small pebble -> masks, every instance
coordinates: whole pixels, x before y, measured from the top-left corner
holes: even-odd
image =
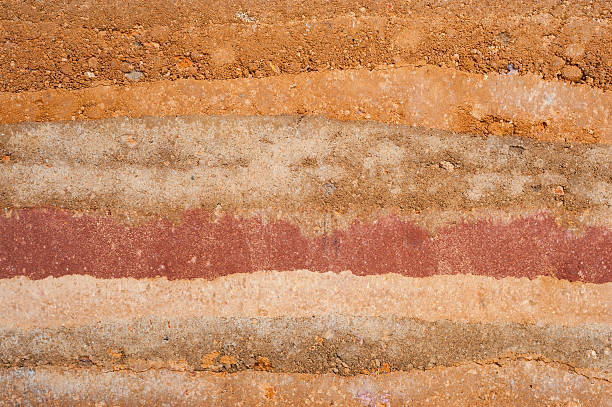
[[[553,57],[550,64],[553,71],[558,71],[563,68],[565,64],[565,60],[562,58],[558,56],[554,56],[556,57]]]
[[[583,73],[582,71],[579,67],[571,65],[567,65],[566,67],[565,65],[561,71],[561,74],[564,79],[574,82],[578,82],[582,79]]]
[[[131,71],[126,73],[125,76],[128,79],[132,81],[136,81],[140,80],[143,76],[143,73],[139,71],[133,70]]]
[[[442,168],[450,172],[453,172],[454,170],[454,165],[451,163],[447,161],[441,161],[439,164],[440,168]]]
[[[87,62],[89,67],[90,68],[95,70],[95,69],[99,68],[99,62],[97,58],[95,57],[90,57]]]

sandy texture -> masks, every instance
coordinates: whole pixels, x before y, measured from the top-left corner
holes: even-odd
[[[0,362],[4,367],[54,365],[139,370],[154,368],[216,371],[263,370],[275,372],[356,374],[364,372],[404,371],[503,358],[535,358],[600,373],[612,372],[612,348],[610,284],[598,285],[565,282],[548,278],[499,280],[472,276],[438,276],[425,279],[415,279],[392,275],[358,277],[345,272],[340,275],[299,272],[262,272],[249,275],[236,275],[211,281],[200,280],[184,281],[118,279],[102,280],[79,276],[33,281],[22,278],[0,281],[1,301],[8,311],[0,322]]]
[[[608,225],[612,216],[612,147],[604,145],[547,143],[515,138],[493,137],[485,138],[375,123],[346,122],[308,117],[182,117],[176,118],[112,119],[96,121],[0,126],[0,154],[8,158],[0,164],[0,200],[4,207],[56,206],[78,210],[102,209],[135,214],[159,214],[201,207],[209,210],[291,212],[331,212],[374,217],[383,209],[402,214],[428,209],[463,211],[482,208],[558,211],[562,207],[563,214],[599,213],[601,222]]]
[[[126,277],[211,278],[232,273],[270,270],[352,271],[358,274],[398,273],[410,276],[466,273],[500,277],[545,275],[576,281],[603,283],[612,280],[612,209],[612,151],[609,145],[558,143],[497,136],[485,138],[398,126],[303,117],[181,117],[175,118],[109,119],[81,122],[7,125],[1,127],[0,151],[7,159],[0,164],[0,198],[5,216],[0,219],[0,277],[24,275],[34,278],[86,273],[97,277]]]
[[[249,274],[237,274],[212,280],[120,279],[97,279],[87,276],[70,276],[32,281],[23,277],[0,280],[0,302],[5,306],[0,318],[0,325],[5,329],[22,329],[68,327],[93,324],[97,321],[128,321],[133,318],[192,318],[307,317],[313,315],[337,314],[363,316],[395,316],[405,318],[416,318],[432,322],[440,320],[467,322],[511,323],[576,327],[583,325],[610,325],[612,321],[612,284],[593,284],[575,283],[543,277],[532,280],[511,278],[498,279],[468,275],[440,276],[413,278],[392,274],[373,276],[356,276],[350,273],[315,273],[307,271],[277,272],[268,271]]]
[[[612,406],[612,47],[612,8],[609,1],[375,0],[371,1],[233,0],[59,1],[3,0],[0,9],[0,313],[0,405],[101,406],[173,405],[538,406]]]
[[[333,375],[277,374],[262,372],[243,372],[231,374],[187,373],[164,370],[150,370],[138,373],[125,371],[107,372],[98,369],[20,368],[3,370],[0,374],[0,402],[12,407],[30,403],[43,404],[49,406],[142,406],[155,405],[178,406],[258,405],[275,406],[323,406],[336,405],[362,407],[394,406],[486,406],[497,405],[523,407],[560,406],[580,406],[607,407],[612,396],[612,386],[609,381],[590,378],[568,370],[563,365],[533,361],[514,361],[500,360],[495,363],[485,364],[468,363],[457,367],[417,371],[347,377]]]
[[[612,142],[611,114],[612,104],[610,93],[584,85],[577,86],[553,81],[544,81],[533,75],[522,76],[494,74],[484,76],[430,66],[417,68],[405,67],[370,71],[364,70],[330,71],[277,76],[259,79],[240,79],[220,81],[187,80],[163,81],[125,86],[102,86],[75,91],[55,90],[0,94],[0,123],[86,119],[127,116],[132,117],[152,116],[233,114],[238,115],[320,115],[343,120],[371,120],[478,134],[511,135],[561,141]]]
[[[383,361],[387,370],[398,371],[456,365],[465,362],[530,356],[559,362],[573,367],[608,373],[612,371],[612,330],[609,325],[569,327],[507,323],[471,323],[442,320],[431,322],[392,316],[360,316],[329,314],[300,317],[211,317],[183,318],[180,314],[166,319],[155,316],[140,318],[135,315],[128,321],[109,322],[103,319],[84,326],[20,329],[0,329],[0,367],[51,365],[55,366],[94,365],[108,369],[181,368],[188,370],[230,371],[245,370],[265,370],[275,372],[357,374],[366,370],[376,370]]]
[[[0,11],[0,59],[5,61],[0,72],[0,90],[19,91],[59,87],[80,88],[104,84],[184,78],[213,79],[269,76],[335,69],[372,68],[380,65],[425,64],[447,66],[479,74],[497,72],[513,75],[531,73],[550,79],[558,78],[608,89],[612,80],[610,19],[612,10],[608,1],[571,0],[562,2],[513,0],[505,1],[381,1],[231,1],[223,2],[150,0],[146,2],[126,2],[119,7],[111,0],[70,4],[61,1],[49,1],[43,6],[35,1],[5,1]]]

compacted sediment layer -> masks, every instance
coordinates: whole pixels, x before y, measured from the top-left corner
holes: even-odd
[[[521,218],[511,221],[483,219],[442,228],[433,237],[412,222],[392,217],[378,219],[368,223],[354,222],[346,229],[327,228],[323,218],[321,235],[310,237],[304,235],[296,225],[284,220],[267,221],[259,217],[237,219],[227,214],[218,218],[213,214],[197,211],[184,214],[182,223],[177,225],[164,218],[137,226],[126,226],[106,216],[94,216],[75,212],[29,209],[12,211],[0,219],[2,249],[0,253],[1,277],[6,278],[23,275],[34,279],[75,274],[84,274],[102,278],[134,277],[139,278],[162,276],[172,279],[207,278],[272,269],[283,270],[309,269],[317,272],[350,270],[359,275],[398,273],[406,276],[421,277],[439,274],[470,274],[497,277],[536,277],[542,275],[573,281],[604,283],[612,281],[611,231],[606,226],[587,226],[580,236],[556,224],[552,215],[540,215]],[[301,221],[312,226],[307,217]]]
[[[610,371],[612,362],[610,337],[612,333],[609,327],[568,327],[525,325],[511,323],[491,324],[444,321],[431,322],[387,316],[346,316],[329,314],[323,316],[297,317],[201,318],[170,318],[161,320],[152,316],[141,318],[134,317],[128,322],[99,322],[88,326],[20,329],[4,329],[0,331],[0,363],[3,367],[48,365],[63,366],[79,365],[136,369],[171,367],[178,364],[189,370],[230,371],[256,369],[264,363],[271,372],[357,374],[374,369],[383,361],[388,371],[419,369],[507,357],[530,355],[583,369]]]
[[[95,121],[12,125],[0,127],[0,152],[3,156],[0,191],[4,207],[55,206],[77,210],[114,207],[158,215],[173,209],[183,211],[194,208],[242,210],[278,207],[287,212],[320,210],[361,213],[383,208],[395,208],[405,212],[417,210],[466,210],[482,208],[562,210],[574,214],[586,211],[602,214],[601,221],[608,224],[612,194],[612,147],[600,144],[578,144],[535,141],[513,137],[478,137],[424,129],[373,123],[348,122],[308,117],[212,117],[108,119]]]
[[[238,274],[214,280],[100,279],[80,275],[32,281],[23,277],[3,280],[0,292],[7,311],[2,317],[0,335],[0,402],[14,406],[26,401],[51,405],[104,403],[108,405],[193,404],[231,403],[302,404],[381,405],[435,405],[453,398],[452,404],[554,405],[578,401],[604,406],[612,389],[610,371],[612,345],[610,327],[610,284],[571,283],[550,278],[524,279],[497,279],[464,275],[409,278],[391,274],[372,276],[297,271]]]
[[[43,403],[48,406],[88,406],[92,405],[143,406],[152,404],[173,406],[192,405],[268,405],[272,406],[297,405],[326,406],[332,405],[353,406],[473,406],[503,405],[508,406],[544,406],[575,405],[606,406],[612,395],[612,389],[608,381],[586,377],[570,370],[562,365],[529,360],[517,361],[501,359],[491,363],[468,363],[454,367],[347,377],[331,374],[283,374],[254,371],[231,373],[186,372],[154,369],[137,372],[121,370],[111,372],[97,368],[81,369],[70,369],[58,367],[16,368],[7,369],[0,379],[0,401],[9,406],[17,406],[23,403]]]
[[[136,1],[50,2],[3,0],[0,13],[0,135],[0,405],[99,406],[175,405],[522,406],[609,406],[612,395],[612,57],[609,1],[335,1]]]
[[[248,274],[240,273],[213,279],[168,280],[164,278],[94,278],[83,274],[37,280],[20,277],[0,280],[0,299],[5,306],[0,319],[1,326],[7,329],[26,329],[88,326],[103,320],[129,322],[132,317],[145,318],[153,315],[158,319],[178,318],[215,318],[283,317],[300,318],[328,314],[409,318],[432,322],[444,320],[472,323],[504,323],[522,325],[551,325],[563,327],[579,327],[583,325],[604,326],[610,324],[612,303],[610,299],[612,283],[600,284],[573,282],[548,277],[524,278],[496,278],[460,274],[413,278],[391,273],[369,276],[358,276],[350,272],[334,273],[320,273],[303,270],[288,271],[261,271]]]
[[[117,367],[129,369],[168,368],[179,365],[188,370],[232,371],[254,369],[276,372],[310,373],[331,372],[349,375],[378,370],[383,362],[387,371],[422,369],[507,357],[534,357],[557,362],[576,368],[609,372],[611,367],[610,284],[569,283],[548,278],[499,280],[472,276],[441,276],[419,279],[390,275],[364,276],[293,272],[261,272],[250,276],[235,275],[218,280],[171,281],[156,279],[139,280],[127,279],[101,280],[80,276],[34,281],[21,278],[3,281],[2,299],[8,312],[1,319],[0,342],[0,363],[6,367],[47,365]],[[71,286],[74,293],[66,296],[66,286]],[[547,297],[538,299],[536,294],[545,292]]]
[[[212,81],[194,80],[161,81],[125,86],[109,85],[70,91],[53,89],[34,92],[0,93],[0,122],[48,121],[124,117],[191,115],[323,115],[332,119],[377,121],[483,135],[520,136],[544,140],[612,143],[612,101],[609,93],[586,85],[577,86],[553,81],[544,81],[534,75],[512,76],[498,74],[480,75],[465,73],[452,69],[424,66],[372,70],[325,71],[256,79],[216,80]]]

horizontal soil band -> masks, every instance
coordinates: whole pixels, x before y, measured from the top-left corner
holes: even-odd
[[[104,86],[72,91],[58,90],[18,93],[0,93],[0,123],[15,123],[30,121],[54,121],[116,117],[235,114],[240,115],[293,115],[297,114],[324,115],[332,119],[353,120],[370,120],[477,134],[511,135],[556,141],[612,142],[612,100],[609,93],[583,85],[573,86],[565,83],[544,81],[535,76],[497,75],[480,76],[448,69],[426,66],[421,68],[406,67],[374,71],[354,70],[286,75],[257,79],[241,79],[218,81],[184,80],[155,82],[130,86]]]
[[[194,208],[235,212],[263,211],[282,213],[333,213],[374,218],[389,211],[404,216],[427,210],[448,211],[496,210],[551,211],[575,225],[579,223],[612,225],[612,147],[607,145],[550,143],[510,137],[480,137],[385,124],[349,122],[305,117],[217,117],[198,117],[126,119],[0,126],[0,202],[4,208],[50,206],[80,210],[96,210],[137,215],[168,215]]]
[[[255,369],[276,372],[357,374],[379,368],[383,362],[387,371],[402,371],[454,365],[474,361],[529,355],[585,369],[612,371],[612,330],[609,325],[571,327],[547,325],[529,325],[510,323],[471,323],[442,320],[433,322],[389,316],[348,316],[328,314],[308,317],[195,318],[187,319],[179,317],[165,319],[152,316],[124,321],[100,321],[86,326],[24,329],[0,329],[0,366],[15,367],[44,365],[79,366],[97,366],[107,368],[127,368],[139,370],[154,367],[171,367],[176,364],[188,370],[235,371]]]
[[[463,407],[467,405],[499,405],[521,407],[550,407],[577,403],[594,407],[606,407],[612,396],[612,384],[608,381],[584,376],[558,364],[533,361],[498,360],[494,363],[468,363],[460,366],[428,370],[347,377],[332,375],[284,374],[249,371],[227,374],[185,372],[153,369],[141,372],[117,371],[111,374],[96,368],[83,369],[47,367],[7,369],[0,371],[0,403],[12,406],[34,403],[49,406],[90,406],[95,403],[119,406],[141,406],[156,405],[179,406],[189,405],[212,406],[227,405],[306,406],[323,406],[338,405],[354,407],[375,406],[434,406]]]
[[[268,270],[350,271],[359,275],[394,273],[414,277],[420,277],[438,274],[470,274],[497,277],[534,277],[542,275],[573,281],[603,283],[612,282],[612,234],[607,228],[590,227],[580,236],[576,236],[555,224],[549,216],[535,216],[504,223],[483,220],[475,223],[466,223],[442,229],[433,238],[413,223],[395,218],[382,218],[372,223],[357,222],[345,230],[336,230],[314,237],[303,236],[298,227],[286,221],[265,221],[261,218],[235,218],[227,215],[216,219],[207,212],[197,211],[187,212],[180,226],[162,218],[139,226],[127,226],[101,216],[78,215],[63,210],[17,210],[9,217],[0,217],[0,277],[7,278],[22,275],[35,279],[75,274],[83,274],[104,278],[129,277],[140,278],[162,276],[172,279],[201,278],[210,279],[229,274]]]
[[[100,279],[76,275],[38,280],[22,278],[0,279],[0,300],[5,310],[0,316],[0,327],[21,329],[70,327],[93,324],[99,321],[128,321],[135,318],[154,318],[271,317],[308,317],[313,315],[336,314],[363,316],[393,316],[431,321],[448,320],[462,322],[488,322],[567,326],[612,325],[612,284],[589,284],[539,277],[532,280],[511,278],[498,279],[471,275],[437,276],[421,278],[411,278],[389,273],[376,276],[356,276],[349,272],[338,273],[318,273],[302,270],[278,272],[270,271],[233,275],[210,280],[125,279]]]
[[[505,72],[514,74],[531,73],[550,79],[558,77],[608,89],[612,80],[609,19],[610,7],[603,1],[572,0],[563,3],[511,1],[482,3],[454,0],[441,2],[411,1],[409,5],[399,0],[370,2],[344,1],[327,2],[277,1],[263,2],[149,1],[145,4],[128,2],[118,9],[113,1],[101,0],[91,7],[50,0],[43,6],[33,1],[4,1],[0,14],[0,59],[7,62],[0,69],[0,90],[14,92],[58,87],[80,88],[106,84],[194,77],[198,79],[225,79],[241,77],[257,77],[336,69],[371,68],[384,64],[424,63],[447,66],[474,73]]]

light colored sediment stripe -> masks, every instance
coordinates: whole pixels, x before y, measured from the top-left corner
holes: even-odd
[[[96,109],[91,118],[127,116],[131,117],[206,114],[276,115],[287,114],[319,114],[343,120],[364,119],[464,132],[510,134],[548,140],[556,140],[612,142],[612,100],[609,93],[583,85],[574,86],[566,83],[544,81],[533,75],[475,75],[448,69],[427,66],[419,68],[405,67],[376,71],[354,70],[308,73],[265,78],[212,81],[182,80],[174,82],[158,82],[124,87],[104,86],[74,91],[50,90],[35,92],[0,94],[0,121],[4,123],[84,119],[85,106]]]
[[[10,406],[33,404],[51,406],[111,406],[138,406],[153,405],[176,406],[194,405],[203,406],[236,405],[297,406],[325,406],[336,405],[362,407],[381,406],[442,406],[454,407],[496,405],[523,407],[562,406],[606,407],[612,397],[612,384],[604,380],[595,380],[567,370],[564,366],[536,361],[499,361],[495,364],[470,363],[450,368],[437,368],[425,371],[397,372],[387,374],[340,377],[335,375],[279,374],[260,372],[241,372],[232,374],[190,373],[165,370],[150,370],[142,372],[119,371],[110,373],[99,369],[72,369],[45,367],[0,370],[0,403]]]
[[[498,279],[471,275],[441,275],[424,278],[414,278],[391,274],[371,276],[356,276],[350,273],[315,273],[307,271],[276,272],[264,271],[248,274],[236,274],[211,280],[121,279],[99,279],[79,275],[32,280],[22,277],[0,280],[0,303],[4,305],[0,318],[0,326],[6,329],[23,329],[84,326],[101,321],[129,321],[135,318],[210,318],[291,317],[298,318],[329,313],[359,316],[392,316],[430,321],[448,320],[462,322],[491,322],[578,327],[584,325],[612,326],[612,283],[600,284],[572,283],[547,277]]]
[[[416,279],[390,275],[358,277],[349,274],[322,274],[303,272],[266,272],[231,276],[211,281],[198,280],[169,282],[164,279],[127,279],[97,280],[83,275],[33,281],[22,278],[0,281],[1,300],[7,312],[0,324],[0,364],[6,367],[50,365],[63,366],[95,366],[113,369],[173,368],[230,372],[253,369],[281,372],[312,373],[329,372],[353,375],[364,371],[424,369],[492,359],[533,357],[559,362],[572,367],[602,372],[612,372],[611,283],[598,285],[566,282],[548,278],[499,280],[465,275]]]
[[[578,222],[586,217],[597,224],[609,225],[612,218],[612,148],[606,145],[549,143],[519,138],[490,137],[486,138],[383,124],[350,122],[304,117],[214,117],[195,117],[127,119],[0,126],[0,153],[6,157],[0,165],[0,201],[6,207],[56,206],[78,210],[111,209],[116,213],[163,214],[199,207],[233,212],[276,211],[282,218],[284,213],[339,213],[347,215],[348,223],[356,216],[376,216],[385,211],[411,215],[426,210],[436,210],[432,217],[438,218],[441,211],[503,210],[529,212],[545,209]]]

